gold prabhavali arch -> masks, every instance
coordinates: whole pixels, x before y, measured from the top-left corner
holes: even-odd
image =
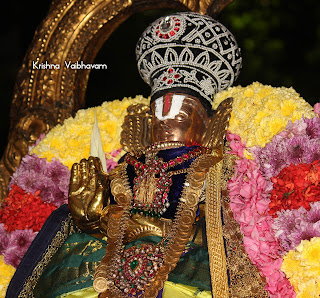
[[[218,15],[225,6],[233,0],[112,0],[57,0],[52,2],[46,17],[38,27],[17,77],[10,114],[10,128],[7,146],[0,162],[0,204],[7,193],[7,189],[10,177],[20,163],[22,157],[28,153],[28,147],[35,142],[41,133],[46,133],[57,124],[62,122],[67,118],[75,114],[77,110],[85,106],[85,94],[90,71],[86,69],[77,70],[64,67],[57,69],[36,69],[32,63],[46,63],[64,65],[64,61],[92,63],[103,44],[118,26],[134,13],[146,10],[166,8],[180,10],[188,10],[214,16]]]

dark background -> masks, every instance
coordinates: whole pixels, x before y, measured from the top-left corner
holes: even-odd
[[[293,87],[298,93],[312,105],[319,101],[320,38],[320,2],[315,0],[295,1],[291,0],[236,0],[227,7],[218,18],[235,36],[242,50],[243,60],[243,69],[236,84],[244,86],[256,81],[275,86]],[[148,96],[150,88],[139,78],[136,68],[134,52],[135,44],[145,27],[156,18],[171,11],[151,11],[132,16],[115,31],[102,48],[96,58],[95,63],[104,63],[108,65],[108,70],[93,70],[90,75],[86,97],[87,106],[92,106],[100,104],[106,100],[120,99],[126,96],[134,96],[138,94]],[[44,0],[40,2],[28,1],[10,2],[7,19],[2,26],[0,54],[1,59],[0,76],[1,105],[0,114],[0,157],[6,145],[10,119],[9,113],[15,79],[23,58],[32,39],[35,30],[48,11],[50,1]]]

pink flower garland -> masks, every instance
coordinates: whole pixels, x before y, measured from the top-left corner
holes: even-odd
[[[291,298],[296,296],[295,292],[285,275],[280,269],[282,262],[281,254],[282,249],[277,240],[272,228],[273,218],[267,214],[269,207],[268,189],[270,189],[270,181],[265,180],[259,171],[259,168],[256,163],[243,157],[245,146],[241,141],[239,136],[228,133],[227,138],[230,143],[231,153],[237,155],[240,159],[236,161],[235,173],[232,179],[229,180],[228,185],[230,200],[230,207],[236,220],[240,225],[240,229],[244,236],[243,241],[248,256],[266,278],[267,284],[266,289],[269,293],[271,297],[286,297]]]

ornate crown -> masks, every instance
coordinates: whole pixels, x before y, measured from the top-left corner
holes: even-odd
[[[229,87],[236,79],[240,71],[242,61],[240,52],[235,39],[231,32],[224,26],[210,17],[196,13],[188,12],[183,12],[160,18],[151,24],[144,32],[137,43],[136,52],[139,72],[144,81],[151,86],[151,92],[152,100],[169,91],[182,91],[198,97],[202,97],[211,104],[212,104],[214,94]]]

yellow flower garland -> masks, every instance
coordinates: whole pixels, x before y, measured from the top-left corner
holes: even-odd
[[[320,265],[319,261],[320,257],[320,237],[313,237],[310,241],[304,240],[297,246],[295,250],[291,250],[284,256],[282,265],[281,269],[286,275],[289,279],[295,290],[297,294],[296,298],[303,297],[319,297],[320,293]]]
[[[13,266],[9,265],[7,265],[4,261],[4,256],[2,255],[0,255],[0,298],[4,298],[5,297],[7,288],[10,281],[15,272],[15,268]]]
[[[303,116],[310,118],[315,116],[312,107],[292,88],[279,87],[279,88],[255,82],[247,87],[236,86],[230,88],[217,94],[215,97],[213,108],[217,108],[220,103],[225,99],[229,97],[234,97],[233,110],[231,116],[229,129],[232,133],[240,135],[241,139],[246,142],[247,147],[258,146],[264,147],[266,143],[270,142],[273,136],[284,129],[289,121],[295,121]],[[79,161],[83,158],[89,158],[91,129],[94,119],[94,108],[90,108],[85,110],[79,110],[74,118],[70,118],[66,119],[63,125],[58,125],[52,129],[44,139],[30,151],[41,157],[46,157],[49,162],[53,157],[57,158],[65,165],[71,169],[72,164]],[[120,142],[121,125],[126,114],[126,110],[129,105],[135,103],[141,103],[148,104],[150,100],[140,96],[133,98],[125,98],[121,101],[117,100],[109,102],[105,102],[100,106],[96,108],[103,146],[104,152],[110,152],[121,147]],[[250,158],[250,153],[246,152],[246,156]]]
[[[241,139],[246,142],[247,147],[258,146],[264,147],[267,143],[271,141],[272,137],[284,129],[289,121],[294,121],[301,118],[303,114],[307,118],[311,118],[315,116],[313,109],[293,88],[274,87],[256,82],[246,87],[237,86],[221,92],[216,95],[214,101],[214,108],[217,108],[220,103],[229,96],[234,98],[233,108],[231,116],[229,129],[232,133],[240,135]]]
[[[94,121],[94,110],[97,109],[97,116],[102,140],[103,148],[106,153],[116,149],[121,148],[120,141],[121,127],[129,105],[137,103],[148,104],[150,100],[139,95],[134,98],[126,98],[103,103],[102,105],[95,108],[91,108],[79,110],[74,118],[70,117],[64,121],[63,125],[58,125],[51,130],[39,144],[32,149],[30,153],[34,153],[41,158],[46,158],[50,161],[54,158],[58,159],[70,169],[74,162],[78,162],[83,158],[88,158],[90,151],[91,128]]]

